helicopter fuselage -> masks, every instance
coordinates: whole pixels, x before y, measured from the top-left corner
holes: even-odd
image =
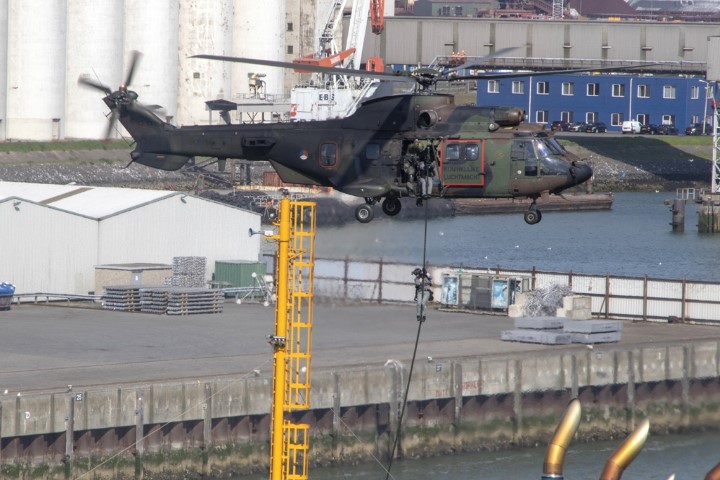
[[[210,157],[269,161],[284,182],[331,187],[342,192],[367,199],[369,205],[384,198],[387,202],[396,202],[402,197],[420,195],[414,185],[418,177],[417,161],[432,163],[433,188],[430,196],[450,198],[489,197],[493,198],[528,197],[535,199],[544,194],[557,193],[586,181],[593,175],[590,167],[566,150],[539,125],[523,123],[524,111],[515,107],[456,106],[452,95],[418,93],[384,97],[364,102],[354,114],[345,118],[313,122],[195,126],[176,127],[164,122],[135,103],[118,104],[119,119],[138,144],[131,156],[136,162],[160,169],[177,170],[194,157]],[[384,208],[387,214],[394,215],[397,209]]]

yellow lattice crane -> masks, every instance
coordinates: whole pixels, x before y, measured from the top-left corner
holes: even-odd
[[[308,478],[309,424],[293,424],[289,417],[291,411],[309,408],[311,341],[313,310],[313,283],[315,220],[315,202],[290,200],[286,194],[280,201],[279,212],[275,225],[279,227],[278,234],[268,237],[277,241],[276,271],[277,289],[275,334],[269,338],[274,351],[273,393],[271,415],[271,441],[270,480],[304,480]]]

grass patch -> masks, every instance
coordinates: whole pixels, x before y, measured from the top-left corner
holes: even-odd
[[[67,140],[69,141],[46,142],[0,142],[0,152],[26,152],[49,151],[97,150],[106,150],[129,149],[127,142],[123,140],[118,140],[106,142],[97,140]]]

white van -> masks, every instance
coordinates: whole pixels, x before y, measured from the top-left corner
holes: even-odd
[[[622,133],[625,134],[627,133],[636,134],[640,133],[641,129],[641,125],[639,121],[623,121],[622,126]]]

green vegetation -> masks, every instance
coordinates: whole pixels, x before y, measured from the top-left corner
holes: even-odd
[[[582,135],[565,134],[558,135],[558,139],[571,150],[575,146],[588,150],[599,155],[632,164],[639,159],[645,158],[657,161],[671,161],[690,158],[712,160],[712,136],[658,136],[640,135],[624,136]]]
[[[107,142],[96,140],[67,140],[69,141],[46,142],[0,142],[0,152],[25,152],[48,151],[62,151],[85,150],[109,150],[126,149],[130,148],[127,142],[123,140],[116,140]]]

